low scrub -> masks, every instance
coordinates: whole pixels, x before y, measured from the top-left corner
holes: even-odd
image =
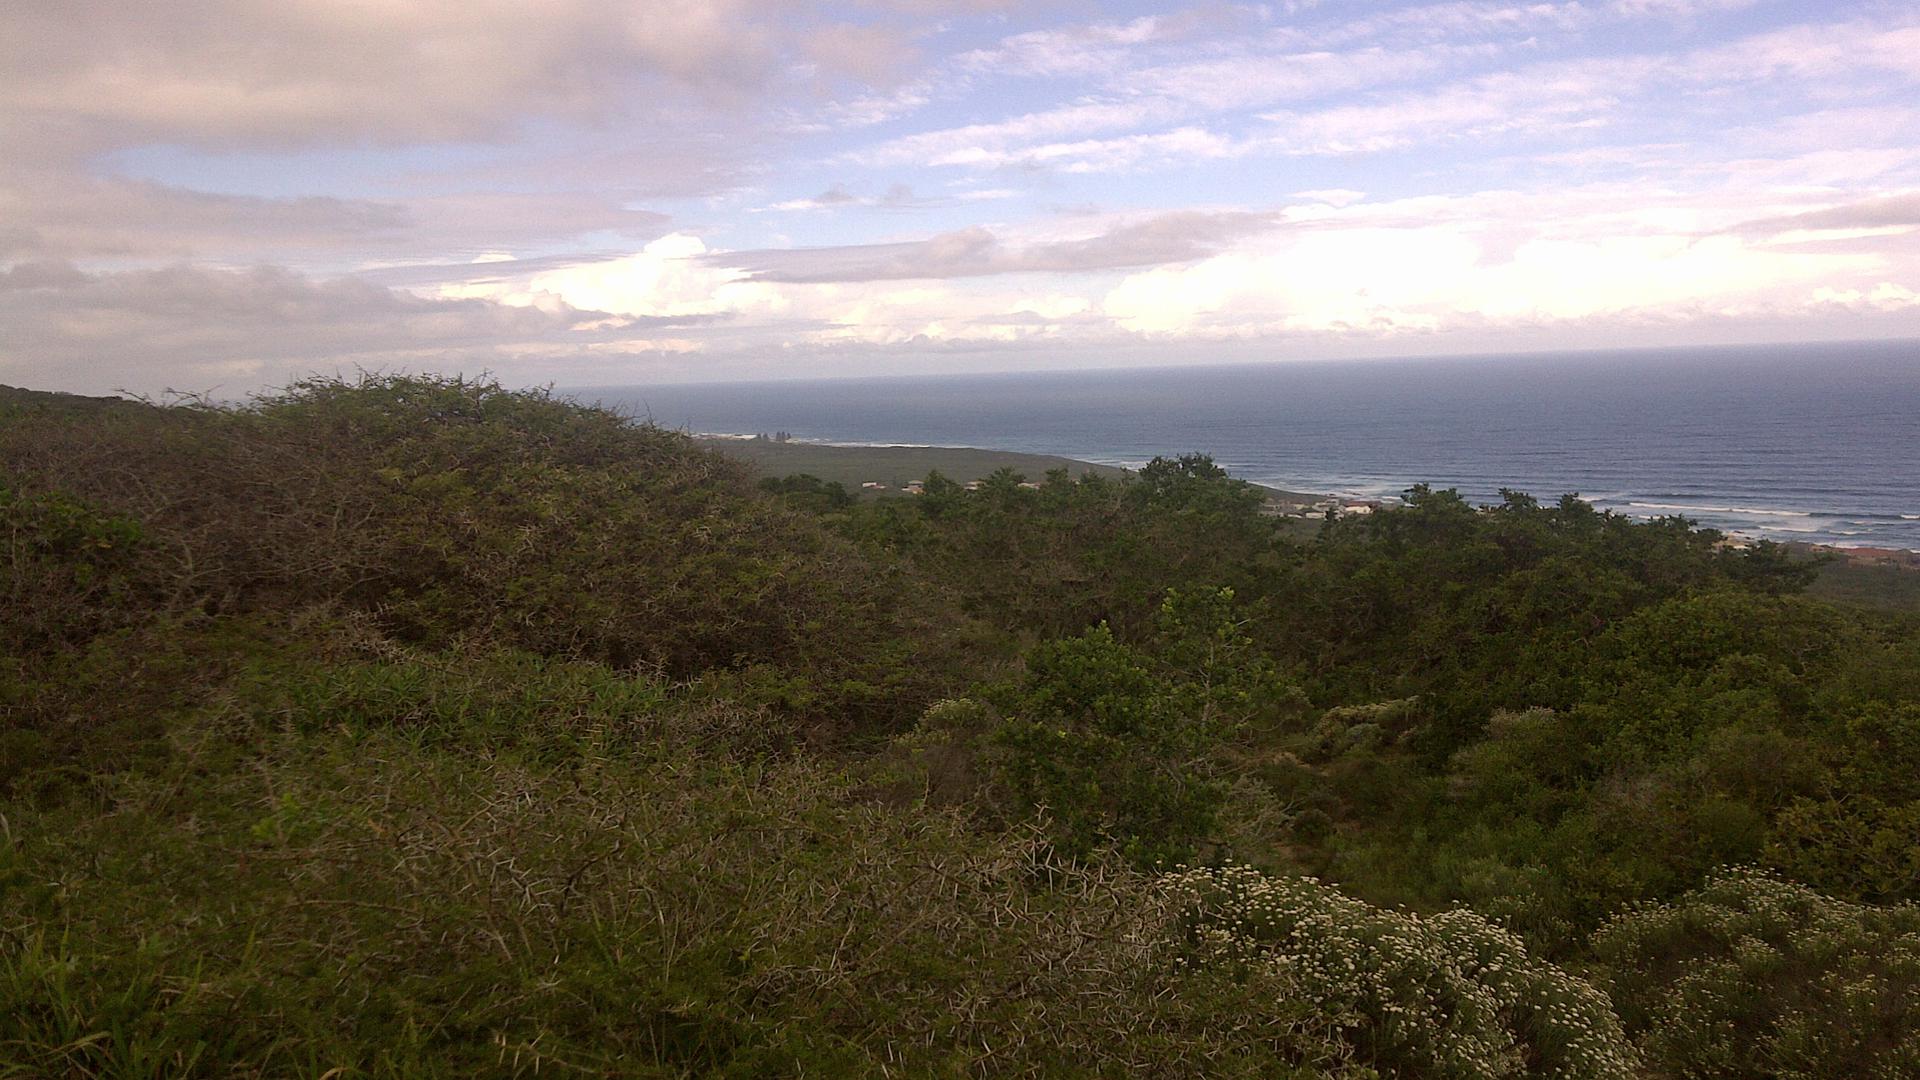
[[[1104,863],[1057,864],[1045,839],[1027,830],[982,835],[951,814],[901,814],[864,800],[831,766],[804,758],[780,766],[732,765],[686,756],[640,760],[612,745],[542,760],[507,752],[511,739],[481,719],[458,755],[421,738],[411,706],[381,719],[362,698],[358,719],[322,732],[275,731],[225,713],[180,736],[166,768],[111,777],[109,807],[12,813],[0,861],[0,1074],[21,1076],[330,1075],[339,1077],[589,1075],[1337,1075],[1350,1055],[1313,1008],[1262,983],[1206,973],[1166,977],[1169,908],[1140,873]]]

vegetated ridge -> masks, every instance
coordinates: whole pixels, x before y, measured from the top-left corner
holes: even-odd
[[[1920,1074],[1920,625],[1803,595],[1819,567],[1769,544],[1734,551],[1679,518],[1641,522],[1511,491],[1493,508],[1417,486],[1399,510],[1299,527],[1263,512],[1267,497],[1196,455],[1157,460],[1128,477],[994,471],[974,491],[934,473],[918,498],[858,500],[814,478],[756,483],[746,467],[670,432],[484,380],[374,377],[309,381],[234,408],[0,395],[0,1076],[947,1076],[1894,1077]]]

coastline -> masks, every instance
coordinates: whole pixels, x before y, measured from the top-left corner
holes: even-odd
[[[1055,455],[948,445],[834,442],[711,432],[692,435],[703,445],[748,463],[759,472],[773,477],[805,472],[827,481],[841,483],[853,491],[879,495],[896,494],[934,469],[958,483],[980,480],[1000,468],[1011,468],[1035,482],[1051,470],[1065,468],[1075,477],[1090,474],[1116,478],[1134,473],[1133,469]],[[1801,555],[1832,555],[1848,566],[1920,570],[1920,550],[1780,539],[1758,532],[1721,529],[1722,533],[1744,541],[1770,539]],[[1331,505],[1363,505],[1370,509],[1393,503],[1389,500],[1290,490],[1253,480],[1248,483],[1267,492],[1277,512],[1294,514]]]

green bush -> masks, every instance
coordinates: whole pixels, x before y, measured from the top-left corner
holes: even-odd
[[[1187,869],[1159,883],[1183,913],[1184,967],[1278,978],[1286,993],[1330,1018],[1361,1060],[1389,1075],[1472,1078],[1555,1076],[1627,1078],[1636,1074],[1637,1058],[1604,994],[1557,968],[1530,958],[1519,939],[1468,910],[1425,916],[1376,908],[1306,878],[1270,877],[1246,866]]]
[[[1895,1080],[1920,1073],[1920,906],[1878,908],[1840,901],[1750,868],[1718,872],[1703,887],[1666,904],[1640,906],[1617,915],[1593,937],[1592,953],[1621,1016],[1660,1074],[1679,1077]]]
[[[1017,801],[1044,812],[1062,849],[1076,856],[1110,843],[1142,867],[1182,861],[1214,836],[1215,816],[1229,787],[1218,755],[1251,728],[1271,727],[1302,704],[1298,692],[1252,654],[1251,643],[1233,617],[1231,589],[1171,591],[1160,607],[1157,638],[1150,649],[1137,650],[1120,643],[1106,626],[1038,647],[1028,655],[1024,681],[998,700],[1007,719],[993,739],[1003,779]]]
[[[146,539],[137,521],[89,506],[60,491],[22,491],[0,468],[0,604],[8,614],[0,623],[0,656],[20,661],[29,656],[83,647],[97,635],[144,621],[160,587],[147,565]]]

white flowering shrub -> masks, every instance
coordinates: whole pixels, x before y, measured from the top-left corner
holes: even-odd
[[[1704,886],[1670,903],[1644,905],[1617,915],[1594,936],[1590,948],[1623,1019],[1661,1075],[1681,1077],[1897,1080],[1920,1075],[1920,905],[1879,907],[1841,901],[1751,867],[1718,870]]]
[[[1309,878],[1267,876],[1247,866],[1184,869],[1161,881],[1183,913],[1175,965],[1184,969],[1229,970],[1271,981],[1274,976],[1335,1023],[1360,1058],[1388,1075],[1473,1078],[1526,1077],[1628,1077],[1636,1074],[1637,1058],[1604,993],[1551,965],[1532,959],[1517,936],[1466,910],[1426,916],[1377,908]]]

